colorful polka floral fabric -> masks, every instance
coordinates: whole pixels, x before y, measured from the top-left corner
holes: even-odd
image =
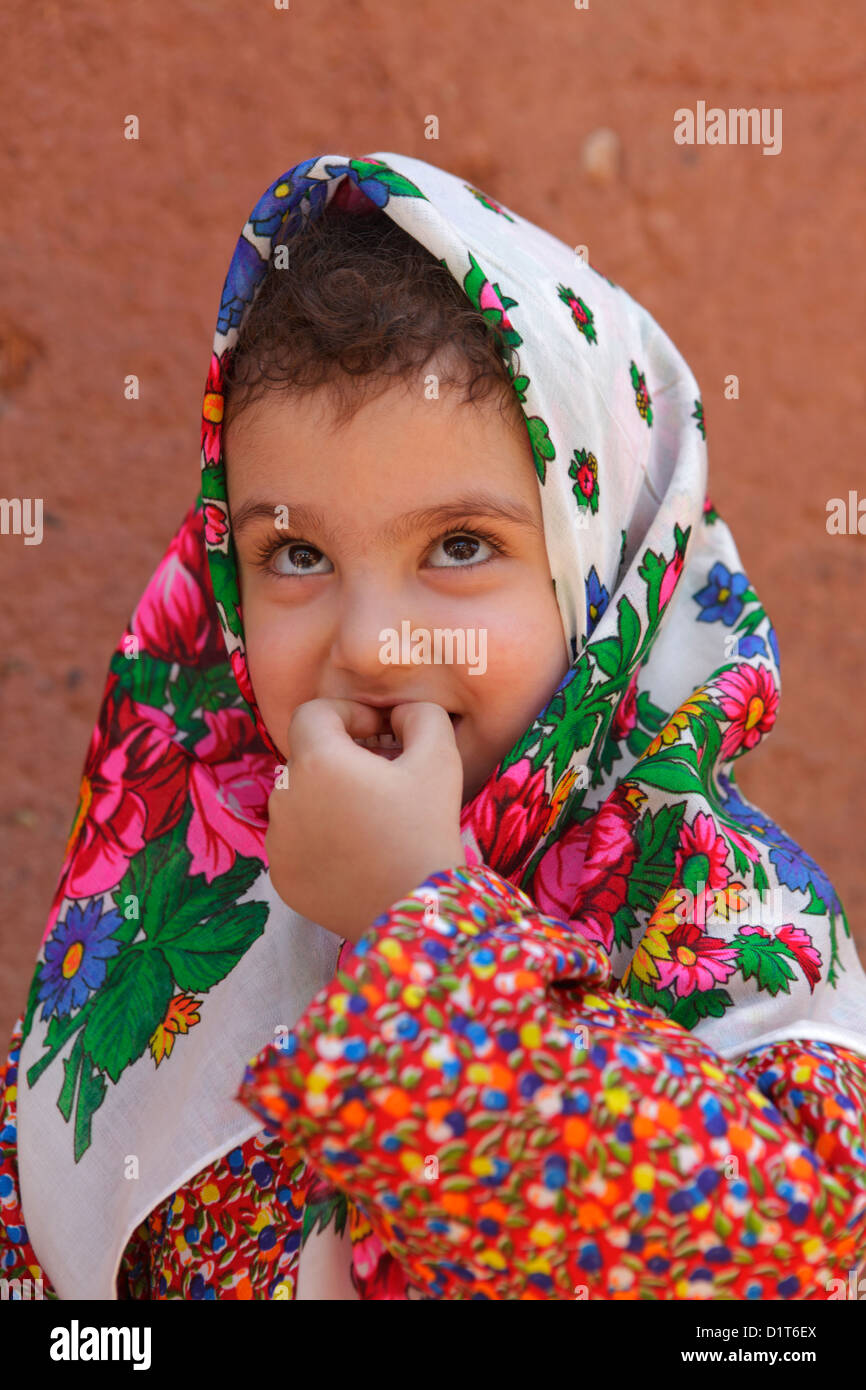
[[[820,1044],[789,1041],[730,1063],[665,1015],[608,990],[611,968],[604,952],[554,919],[539,914],[528,897],[491,870],[454,870],[433,875],[361,938],[330,986],[318,995],[282,1051],[269,1046],[247,1071],[239,1096],[364,1209],[375,1231],[415,1284],[435,1298],[826,1299],[832,1279],[842,1277],[866,1256],[866,1061],[857,1055]]]
[[[605,954],[552,919],[537,915],[525,895],[490,870],[435,874],[341,957],[341,969],[280,1049],[269,1047],[248,1067],[240,1095],[265,1123],[264,1129],[173,1194],[135,1230],[121,1261],[117,1296],[127,1299],[294,1299],[300,1251],[311,1231],[333,1223],[351,1237],[351,1279],[361,1299],[460,1298],[821,1299],[866,1256],[866,1064],[858,1055],[817,1042],[788,1041],[752,1053],[734,1067],[662,1015],[604,988],[611,978]],[[0,1135],[0,1231],[3,1275],[13,1289],[41,1279],[44,1297],[56,1296],[27,1238],[18,1192],[14,1125],[17,1049],[13,1046],[3,1080],[4,1127]]]
[[[332,1223],[349,1234],[352,1258],[351,1277],[360,1299],[381,1300],[410,1297],[407,1282],[397,1261],[382,1245],[360,1208],[323,1178],[273,1130],[266,1127],[172,1194],[137,1227],[125,1249],[116,1281],[118,1299],[151,1300],[295,1299],[299,1252],[313,1229]],[[20,1199],[15,1139],[19,1021],[0,1081],[4,1120],[0,1140],[0,1270],[10,1298],[58,1297],[28,1238]]]

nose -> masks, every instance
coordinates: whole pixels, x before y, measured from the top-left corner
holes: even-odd
[[[411,666],[411,660],[403,661],[401,638],[404,622],[410,632],[415,624],[405,597],[398,589],[373,580],[356,582],[340,596],[331,651],[331,661],[335,669],[348,674],[365,689],[375,690],[377,684],[390,684],[396,666]]]

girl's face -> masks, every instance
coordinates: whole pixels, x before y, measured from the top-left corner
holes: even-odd
[[[553,694],[572,664],[547,562],[537,479],[525,430],[503,418],[496,403],[465,404],[449,391],[430,401],[415,381],[405,392],[396,386],[364,403],[349,423],[336,430],[322,390],[288,401],[270,393],[233,419],[226,444],[229,499],[237,557],[249,673],[262,719],[283,760],[289,760],[288,724],[295,707],[314,698],[343,698],[388,707],[407,701],[434,701],[456,718],[455,737],[464,767],[463,803],[470,801]],[[411,664],[410,655],[427,634],[430,643],[427,663]],[[436,629],[451,631],[437,646]],[[387,628],[397,635],[389,650]]]

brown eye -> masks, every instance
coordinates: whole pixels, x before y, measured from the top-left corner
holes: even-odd
[[[282,576],[288,576],[329,572],[315,568],[326,558],[317,548],[302,542],[285,544],[274,558],[274,571]]]
[[[502,549],[492,537],[485,536],[480,533],[452,533],[439,540],[431,555],[440,547],[452,563],[440,564],[433,564],[433,568],[457,568],[464,569],[476,567],[486,563],[495,556],[496,552],[502,553]],[[478,545],[487,547],[492,553],[477,560]]]

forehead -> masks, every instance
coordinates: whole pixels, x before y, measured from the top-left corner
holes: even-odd
[[[506,487],[540,517],[538,482],[523,416],[502,407],[497,396],[468,401],[450,387],[432,395],[431,383],[422,379],[390,386],[358,404],[349,416],[342,416],[334,394],[323,389],[288,395],[271,391],[236,415],[223,441],[228,483],[232,501],[265,484],[291,484],[306,495],[312,486],[320,495],[347,502],[358,489],[387,489],[389,495],[446,489],[471,483],[494,491]]]

